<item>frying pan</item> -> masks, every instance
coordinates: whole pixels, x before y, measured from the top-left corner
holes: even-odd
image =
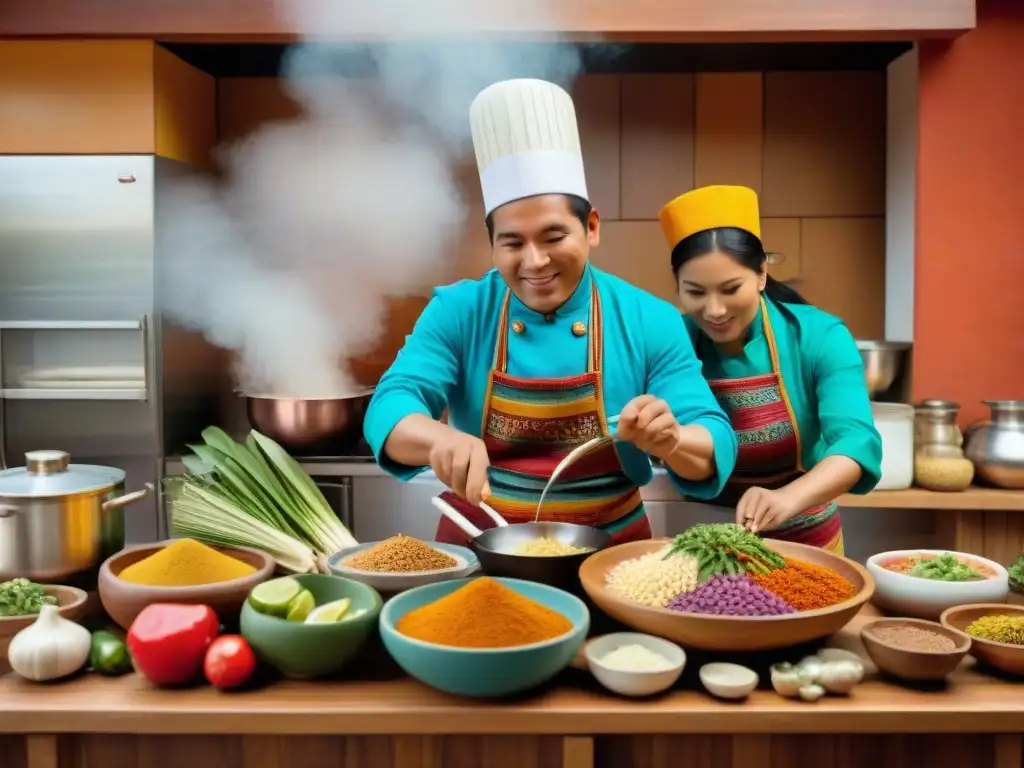
[[[494,510],[485,505],[480,505],[499,527],[482,532],[453,507],[439,497],[433,497],[432,504],[470,538],[470,547],[476,554],[483,572],[492,576],[518,578],[574,591],[579,589],[578,571],[582,562],[594,552],[607,546],[611,538],[610,533],[588,526],[558,522],[536,522],[509,524]],[[588,552],[558,556],[533,556],[512,554],[523,543],[543,537],[552,538],[564,544],[588,548]]]

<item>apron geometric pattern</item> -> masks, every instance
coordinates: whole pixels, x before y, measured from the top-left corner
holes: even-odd
[[[482,436],[490,461],[488,476],[491,494],[486,501],[511,524],[533,521],[541,492],[558,463],[575,447],[595,437],[610,434],[603,403],[602,350],[602,321],[600,301],[595,285],[592,289],[587,373],[563,378],[521,378],[507,374],[508,318],[511,292],[506,292],[482,421]],[[547,494],[539,519],[593,526],[611,532],[613,544],[652,538],[651,530],[639,489],[623,471],[613,442],[609,442],[573,464]],[[495,524],[483,511],[449,491],[441,496],[481,530],[493,528]],[[439,542],[465,545],[468,539],[448,518],[441,517],[435,538]]]
[[[721,495],[710,504],[734,508],[748,487],[756,486],[774,490],[784,486],[806,473],[802,465],[801,441],[794,413],[781,376],[776,344],[765,302],[761,300],[761,313],[773,369],[772,373],[756,376],[708,381],[720,405],[729,417],[738,442],[738,451],[736,467]],[[808,509],[782,524],[778,529],[760,534],[765,538],[802,543],[843,554],[842,525],[836,502],[832,501]]]

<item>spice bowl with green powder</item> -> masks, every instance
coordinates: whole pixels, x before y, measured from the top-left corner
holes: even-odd
[[[990,604],[957,605],[944,611],[940,619],[943,625],[964,632],[972,638],[971,653],[976,659],[1002,672],[1017,676],[1024,676],[1024,607],[1006,604]]]
[[[251,589],[273,576],[276,564],[271,555],[251,548],[209,546],[190,539],[175,539],[167,541],[126,548],[103,563],[98,574],[98,591],[103,608],[118,625],[127,630],[141,610],[153,603],[207,604],[224,619],[235,620]]]

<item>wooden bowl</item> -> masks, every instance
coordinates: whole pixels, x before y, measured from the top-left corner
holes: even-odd
[[[1024,675],[1024,645],[1016,645],[986,640],[971,636],[971,655],[994,668],[1012,675]],[[940,624],[966,633],[966,629],[972,622],[981,617],[993,615],[1024,616],[1024,607],[1007,604],[976,604],[952,607],[943,612],[940,618]]]
[[[861,629],[861,639],[870,658],[881,669],[895,677],[911,681],[938,681],[944,679],[955,670],[971,648],[972,638],[960,631],[932,621],[910,618],[881,618],[868,623]],[[930,631],[947,637],[956,644],[952,651],[925,651],[913,650],[894,645],[880,638],[874,631],[889,627],[912,627]]]
[[[623,544],[600,551],[590,556],[580,568],[580,579],[586,593],[599,608],[614,619],[636,630],[669,639],[692,648],[713,651],[746,652],[783,648],[827,637],[845,626],[871,597],[875,582],[861,565],[845,558],[815,547],[783,541],[765,540],[767,545],[785,557],[792,557],[832,569],[852,583],[856,590],[855,597],[836,605],[821,609],[777,616],[746,617],[693,614],[640,605],[618,596],[605,586],[607,573],[617,564],[662,549],[672,540],[664,538]]]
[[[256,568],[254,573],[237,579],[205,585],[179,587],[145,586],[122,580],[117,575],[127,567],[155,553],[173,541],[166,541],[127,548],[107,559],[100,567],[98,578],[99,596],[104,609],[117,624],[127,630],[138,614],[147,606],[154,603],[179,603],[208,605],[222,618],[236,619],[251,589],[271,577],[276,569],[275,561],[268,554],[254,549],[238,547],[212,547]]]
[[[84,591],[74,587],[55,585],[44,585],[45,594],[56,596],[60,615],[64,618],[73,621],[82,617],[85,613],[88,594]],[[38,614],[22,616],[0,617],[0,674],[9,668],[7,662],[7,650],[10,642],[16,634],[36,621]]]

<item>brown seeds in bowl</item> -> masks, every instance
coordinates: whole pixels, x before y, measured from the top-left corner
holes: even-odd
[[[367,550],[352,556],[343,562],[344,566],[356,570],[383,573],[409,573],[440,570],[456,567],[459,563],[455,558],[415,538],[400,534],[386,540]]]
[[[937,632],[922,628],[906,625],[893,625],[875,628],[871,630],[871,634],[879,640],[890,645],[910,651],[943,653],[955,651],[956,643],[950,638]]]

